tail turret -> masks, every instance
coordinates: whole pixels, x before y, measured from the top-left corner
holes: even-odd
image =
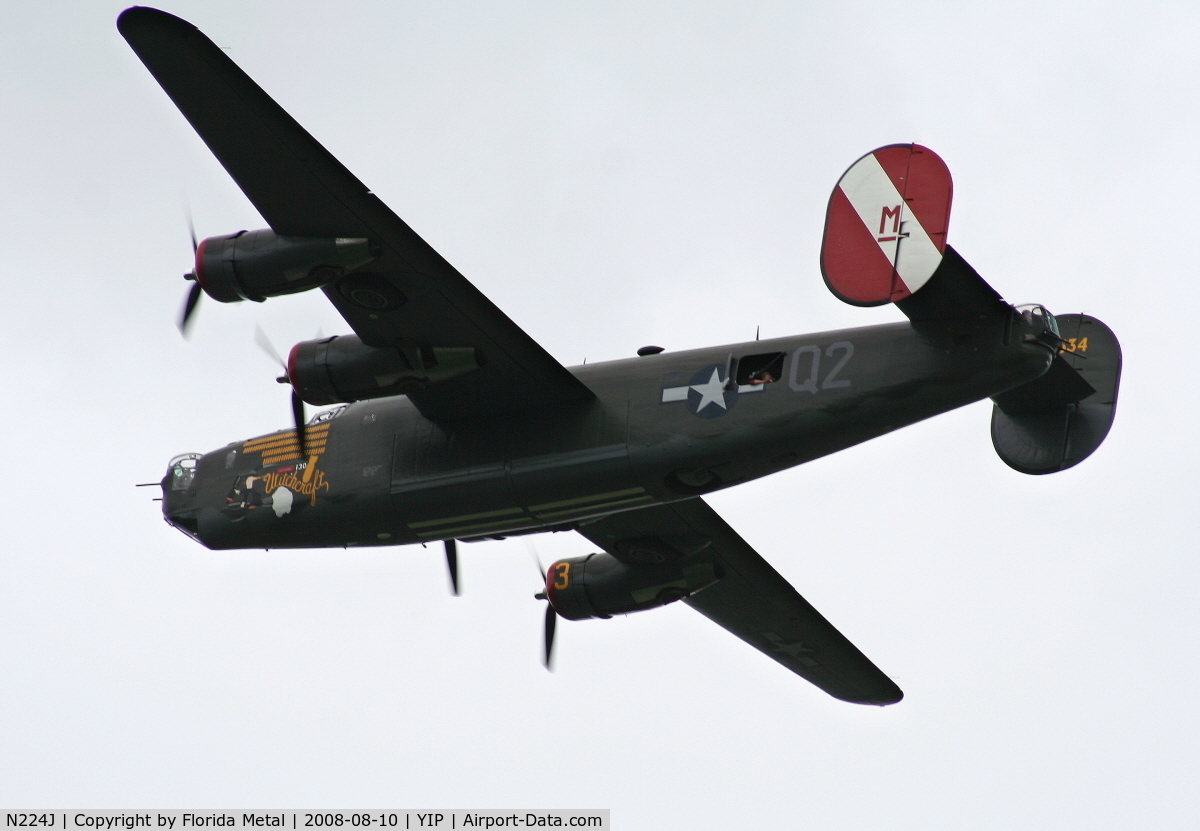
[[[1067,469],[1081,462],[1097,449],[1107,435],[1114,418],[1122,364],[1121,347],[1112,331],[1101,321],[1084,314],[1055,315],[1062,341],[1059,352],[1047,373],[1034,381],[995,397],[990,431],[994,447],[1003,461],[1014,469],[1027,474],[1045,474]]]

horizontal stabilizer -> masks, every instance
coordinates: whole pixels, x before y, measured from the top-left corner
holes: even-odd
[[[1012,307],[950,246],[946,246],[943,257],[936,270],[918,293],[897,301],[896,305],[912,322],[915,328],[929,332],[964,333],[988,321],[1005,321],[1012,313]]]
[[[995,397],[994,402],[999,409],[1009,416],[1031,415],[1039,412],[1079,403],[1097,391],[1059,354],[1044,374],[1035,380]]]
[[[1122,359],[1120,345],[1112,331],[1099,320],[1083,314],[1056,315],[1064,345],[1047,372],[1037,379],[993,398],[994,404],[991,426],[993,444],[998,454],[1010,467],[1027,474],[1046,474],[1070,468],[1089,456],[1104,440],[1113,422],[1121,372]]]

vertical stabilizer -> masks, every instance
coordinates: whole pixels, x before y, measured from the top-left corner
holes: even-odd
[[[842,176],[830,197],[821,254],[822,275],[833,294],[849,304],[863,306],[881,305],[904,299],[918,291],[936,271],[944,254],[953,187],[947,165],[932,151],[915,143],[882,147],[860,158]]]

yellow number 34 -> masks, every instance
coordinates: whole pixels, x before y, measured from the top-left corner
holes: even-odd
[[[1064,341],[1060,346],[1059,352],[1075,353],[1078,352],[1086,352],[1088,348],[1088,337],[1081,338],[1071,338]]]

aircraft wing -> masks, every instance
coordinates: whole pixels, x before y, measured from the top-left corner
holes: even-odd
[[[323,289],[361,340],[371,346],[441,347],[476,347],[485,365],[462,376],[443,381],[410,396],[425,417],[444,422],[593,397],[591,391],[525,333],[383,203],[256,84],[221,49],[190,23],[155,9],[134,6],[120,15],[119,31],[276,234],[291,236],[367,238],[381,245],[383,253],[368,269],[386,279],[408,299],[398,309],[379,313],[355,305],[330,286]]]
[[[621,557],[629,542],[659,550],[672,549],[684,553],[690,562],[712,562],[723,575],[717,582],[682,601],[834,697],[852,703],[886,705],[900,701],[904,693],[794,589],[771,565],[743,540],[712,508],[699,498],[693,499],[611,515],[598,521],[583,524],[577,531],[612,555]]]

